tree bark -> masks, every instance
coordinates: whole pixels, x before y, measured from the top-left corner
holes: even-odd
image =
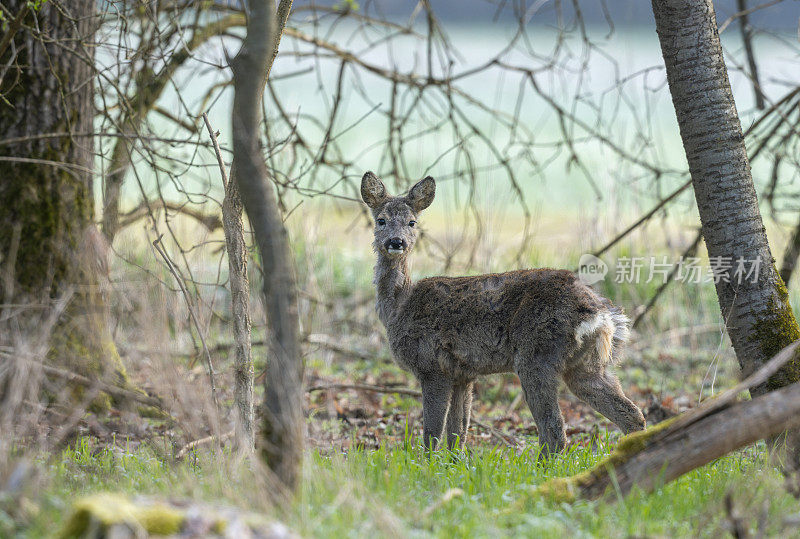
[[[243,220],[243,206],[236,181],[230,181],[227,186],[222,208],[228,261],[234,326],[235,360],[234,401],[238,412],[237,431],[237,440],[241,448],[251,452],[254,447],[254,407],[253,403],[254,369],[252,360],[250,307],[249,296],[249,281],[247,275],[247,248],[244,237]]]
[[[268,70],[272,62],[277,26],[274,0],[250,0],[248,17],[247,34],[237,55],[231,62],[234,82],[234,93],[232,119],[233,137],[233,153],[232,180],[237,183],[262,259],[264,296],[271,342],[265,385],[262,432],[258,441],[262,458],[289,492],[297,489],[303,446],[303,395],[302,386],[303,364],[300,352],[296,284],[287,234],[277,203],[274,188],[269,179],[259,137],[262,114],[261,103]]]
[[[94,1],[77,0],[63,13],[47,2],[38,11],[32,10],[25,19],[26,28],[15,35],[13,48],[20,52],[0,87],[4,99],[0,107],[0,137],[5,138],[29,137],[30,139],[0,147],[3,156],[13,159],[0,161],[0,202],[0,222],[4,231],[21,226],[20,242],[15,263],[16,284],[24,291],[35,294],[52,287],[57,294],[60,284],[74,274],[75,261],[71,252],[79,247],[85,229],[93,220],[92,183],[93,138],[85,135],[93,131],[93,68],[80,57],[90,55],[92,49],[80,45],[94,33]],[[12,0],[4,3],[13,13],[26,7],[27,0]],[[76,137],[36,138],[40,135],[59,131],[79,133]],[[7,254],[11,236],[3,233],[0,237],[0,250]],[[0,61],[7,62],[13,53],[9,48]],[[35,24],[41,28],[41,36],[28,29]]]
[[[652,4],[670,89],[688,162],[709,257],[722,263],[716,289],[722,314],[742,371],[746,375],[753,372],[776,353],[800,337],[800,330],[789,303],[787,290],[776,269],[762,220],[745,147],[744,140],[723,57],[712,0],[653,0]],[[750,391],[755,396],[800,380],[800,360],[796,357],[767,381]],[[756,278],[740,278],[735,274],[740,260],[747,261],[744,268],[753,269],[752,262],[761,263]]]
[[[29,11],[10,45],[0,57],[0,65],[11,64],[0,83],[0,138],[21,140],[0,147],[0,230],[16,233],[0,233],[0,254],[7,278],[4,302],[24,306],[12,322],[21,332],[35,332],[37,316],[26,317],[26,312],[35,313],[39,304],[71,292],[73,298],[52,336],[51,360],[89,378],[125,385],[126,375],[108,331],[107,312],[100,280],[107,271],[105,245],[95,227],[92,182],[94,152],[92,135],[94,112],[94,35],[98,22],[95,0],[75,0],[68,3],[47,2]],[[3,3],[14,14],[27,7],[27,0],[11,0]],[[95,402],[96,407],[110,404],[106,395],[103,402]],[[71,133],[62,137],[42,136],[53,133]]]

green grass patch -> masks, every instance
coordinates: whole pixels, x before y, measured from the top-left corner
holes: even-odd
[[[564,454],[543,462],[537,461],[536,448],[521,452],[481,446],[462,453],[438,452],[430,456],[413,442],[372,450],[355,449],[345,453],[308,452],[305,463],[301,498],[285,512],[266,508],[246,464],[234,464],[229,455],[206,452],[174,464],[162,460],[154,448],[143,445],[133,449],[92,445],[86,438],[41,466],[49,469],[49,481],[35,501],[37,508],[24,523],[0,518],[0,536],[50,537],[63,523],[73,502],[82,496],[109,491],[132,495],[158,495],[175,498],[186,497],[249,508],[270,514],[304,536],[336,537],[411,536],[530,536],[543,537],[718,536],[724,532],[727,517],[724,508],[724,496],[731,492],[738,512],[754,530],[765,507],[768,515],[766,535],[781,533],[784,516],[797,512],[797,502],[782,489],[780,472],[767,463],[763,447],[735,453],[692,472],[650,494],[638,492],[613,501],[556,503],[535,495],[535,486],[553,477],[567,476],[587,470],[608,452],[574,445]]]

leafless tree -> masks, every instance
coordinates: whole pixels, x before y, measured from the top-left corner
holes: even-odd
[[[252,451],[254,447],[254,397],[253,393],[254,373],[251,355],[252,351],[249,279],[247,275],[247,246],[244,238],[243,207],[237,183],[229,180],[226,167],[217,142],[218,133],[213,130],[206,114],[202,115],[214,147],[220,167],[220,172],[225,192],[222,208],[231,292],[235,351],[234,402],[238,415],[236,423],[237,439],[240,447],[247,451]]]
[[[792,311],[784,284],[776,270],[759,207],[739,118],[732,94],[718,34],[715,11],[711,1],[653,0],[653,7],[670,89],[688,161],[709,257],[722,262],[716,288],[722,314],[742,371],[746,374],[752,372],[783,348],[800,338],[800,331]],[[754,395],[798,381],[800,377],[800,358],[788,364],[767,383],[753,389]],[[736,274],[739,261],[757,265],[757,278]]]
[[[554,488],[571,496],[600,497],[612,483],[625,494],[635,485],[650,490],[660,481],[669,481],[739,447],[797,427],[797,410],[800,406],[797,343],[800,333],[783,283],[774,266],[758,204],[744,140],[723,57],[712,0],[653,0],[652,4],[674,106],[689,166],[709,257],[730,261],[730,265],[721,265],[716,288],[722,314],[743,373],[750,376],[739,385],[669,423],[624,442],[629,443],[590,473],[551,483],[544,490],[552,493]],[[756,279],[737,279],[735,261],[741,259],[762,261]],[[728,408],[738,392],[748,388],[754,400]],[[786,471],[797,472],[797,445]],[[792,430],[788,439],[796,445],[798,435]]]
[[[47,2],[34,9],[25,1],[4,2],[4,10],[11,13],[16,24],[4,44],[0,115],[0,137],[6,141],[0,149],[0,226],[5,232],[0,235],[0,243],[5,275],[5,303],[18,305],[11,324],[22,333],[37,330],[40,306],[71,292],[72,299],[53,334],[62,366],[81,375],[125,386],[126,375],[110,335],[102,281],[108,279],[105,246],[94,225],[93,175],[94,49],[88,45],[97,30],[96,3],[91,0],[82,0],[64,5]]]
[[[186,64],[200,60],[194,56],[207,42],[244,23],[239,13],[226,13],[219,17],[212,16],[218,7],[211,3],[191,0],[142,4],[125,0],[117,4],[117,17],[125,22],[130,31],[119,33],[115,54],[118,64],[113,68],[119,80],[107,97],[118,104],[118,114],[107,113],[112,129],[118,133],[112,145],[104,180],[102,223],[104,235],[112,242],[120,227],[127,223],[120,211],[121,189],[138,152],[152,150],[145,139],[147,116],[153,113],[191,133],[197,132],[196,124],[164,108],[158,103],[166,91],[175,83],[175,74]],[[185,211],[184,207],[161,200],[161,205],[173,211]],[[145,200],[140,207],[129,211],[128,215],[144,216],[138,209],[147,209],[149,205]],[[193,214],[189,208],[188,213],[202,221],[208,217],[201,214]],[[130,68],[129,74],[118,69],[123,66]]]
[[[264,416],[259,443],[263,459],[287,490],[294,491],[298,485],[303,449],[303,395],[302,386],[303,364],[299,346],[296,282],[287,232],[284,226],[264,159],[259,135],[262,118],[261,101],[269,69],[277,50],[279,26],[276,20],[274,1],[252,0],[249,4],[247,32],[238,53],[231,62],[234,79],[234,97],[232,115],[234,160],[232,178],[237,184],[258,245],[264,274],[263,289],[271,340],[265,381]],[[292,2],[284,2],[286,12]]]

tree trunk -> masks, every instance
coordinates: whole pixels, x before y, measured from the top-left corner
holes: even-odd
[[[232,116],[233,152],[232,181],[237,182],[262,260],[263,274],[263,291],[267,313],[271,355],[267,363],[262,432],[259,442],[262,458],[289,492],[297,489],[303,446],[303,398],[302,383],[303,365],[300,351],[295,277],[287,235],[277,203],[274,188],[269,179],[259,137],[262,114],[262,96],[277,41],[275,36],[277,29],[274,0],[251,0],[246,35],[239,52],[231,62],[234,82],[234,95]]]
[[[237,440],[240,448],[252,453],[254,446],[254,414],[253,401],[254,371],[252,359],[250,307],[249,298],[250,289],[247,273],[247,248],[244,237],[243,218],[243,206],[236,181],[230,181],[227,185],[222,207],[227,254],[229,265],[229,276],[232,300],[232,307],[235,343],[235,368],[234,401],[237,408]]]
[[[41,303],[71,293],[73,299],[55,330],[52,340],[51,360],[91,379],[101,378],[116,384],[125,383],[126,375],[107,329],[107,314],[99,281],[106,267],[104,244],[95,227],[92,183],[94,96],[94,34],[99,21],[95,14],[96,0],[74,0],[68,3],[43,3],[40,8],[30,9],[13,41],[0,57],[0,65],[9,65],[0,84],[0,139],[15,141],[0,146],[0,254],[6,280],[4,303],[23,306],[10,323],[21,333],[36,331],[37,309]],[[27,7],[27,0],[10,0],[3,3],[14,14]],[[95,405],[108,406],[108,396],[95,401]]]
[[[243,207],[238,188],[237,182],[228,180],[226,168],[217,140],[217,134],[212,127],[207,115],[204,112],[203,117],[216,154],[223,186],[225,192],[222,207],[223,222],[228,262],[233,322],[235,364],[234,379],[234,405],[237,411],[236,432],[236,440],[238,448],[252,454],[254,447],[254,370],[252,361],[251,324],[249,294],[250,290],[247,272],[247,246],[244,238]]]
[[[746,375],[753,372],[772,356],[800,337],[800,331],[788,300],[788,293],[775,267],[762,220],[745,147],[744,140],[722,53],[712,0],[653,0],[652,5],[673,101],[688,162],[710,261],[719,263],[721,277],[715,285],[722,314],[742,371]],[[800,360],[796,357],[766,382],[752,389],[751,393],[755,396],[800,380]],[[760,263],[756,276],[736,275],[741,260],[746,272]]]

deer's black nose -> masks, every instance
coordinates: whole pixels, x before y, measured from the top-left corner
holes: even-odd
[[[385,248],[388,250],[396,250],[400,251],[405,250],[407,245],[404,239],[397,237],[388,239],[385,243]]]

